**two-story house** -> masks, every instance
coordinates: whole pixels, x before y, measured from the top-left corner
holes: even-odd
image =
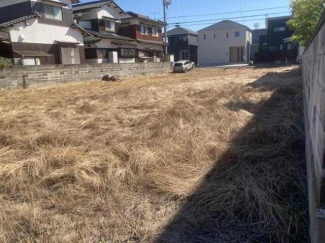
[[[168,53],[173,54],[174,54],[174,59],[176,62],[180,60],[189,60],[197,64],[198,62],[198,33],[189,29],[182,27],[179,26],[167,32],[169,45],[168,48]]]
[[[121,26],[121,18],[128,15],[113,1],[109,0],[101,0],[99,1],[94,1],[87,3],[73,5],[73,11],[75,20],[80,26],[88,31],[91,35],[84,38],[85,46],[85,52],[86,62],[91,63],[120,63],[135,62],[136,54],[136,48],[137,44],[135,40],[131,38],[117,34]]]
[[[79,0],[0,0],[0,55],[12,59],[15,64],[29,65],[52,64],[79,64],[85,62],[84,52],[83,37],[89,34],[73,22],[71,5]]]
[[[153,62],[160,62],[163,55],[163,48],[168,45],[163,42],[162,28],[167,24],[163,22],[151,19],[149,17],[139,14],[131,12],[127,12],[127,16],[122,17],[122,21],[121,26],[119,33],[120,35],[127,36],[137,41],[137,54],[136,52],[137,61],[144,62],[150,61]]]
[[[251,29],[243,25],[229,20],[225,20],[198,31],[199,35],[199,64],[204,65],[218,64],[237,63],[247,63],[249,60],[249,53],[250,45],[252,42],[252,33]]]
[[[266,18],[266,25],[267,33],[260,36],[260,48],[261,52],[259,54],[259,62],[296,62],[298,54],[299,44],[293,42],[292,39],[293,31],[288,27],[287,22],[290,20],[291,16],[286,16],[282,17]]]
[[[254,62],[255,62],[255,55],[259,53],[259,51],[263,49],[263,44],[261,47],[260,44],[260,38],[262,42],[263,38],[263,35],[264,37],[267,33],[267,29],[254,29],[252,35],[252,42],[250,54],[251,56],[250,60]],[[262,35],[262,39],[261,38]],[[265,48],[265,45],[264,46]]]

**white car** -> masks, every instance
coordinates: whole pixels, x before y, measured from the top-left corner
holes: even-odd
[[[194,69],[195,65],[195,63],[187,60],[181,60],[174,64],[173,69],[173,71],[174,73],[179,72],[183,72],[185,73],[190,70]]]

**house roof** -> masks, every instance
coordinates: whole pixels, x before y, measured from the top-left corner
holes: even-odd
[[[127,41],[135,41],[134,39],[127,37],[118,35],[111,33],[107,33],[99,32],[87,29],[87,32],[94,36],[106,39],[124,40]]]
[[[149,21],[155,23],[159,24],[160,25],[164,25],[162,26],[168,25],[164,22],[159,20],[154,20],[147,16],[140,14],[132,12],[128,11],[130,12],[126,12],[127,14],[127,16],[123,17],[122,20],[125,19],[132,19],[137,18]]]
[[[13,25],[16,24],[23,22],[30,19],[36,18],[40,18],[42,16],[36,12],[33,12],[32,14],[21,17],[10,21],[6,22],[0,24],[0,29],[3,28],[5,28]]]
[[[142,40],[138,39],[137,42],[142,43],[151,44],[162,45],[166,46],[169,44],[162,42],[154,41],[146,40]]]
[[[167,32],[167,35],[172,36],[172,35],[176,35],[187,34],[198,35],[198,33],[189,29],[182,27],[177,27]]]
[[[251,32],[252,32],[252,30],[246,26],[230,20],[225,20],[220,22],[219,22],[207,27],[203,29],[198,31],[198,32],[205,31],[211,31],[215,30],[230,29],[241,28],[245,28]]]
[[[92,34],[87,31],[87,30],[83,28],[79,25],[75,23],[73,23],[71,27],[71,28],[76,29],[78,29],[85,34],[89,36],[92,35]]]
[[[119,10],[120,12],[121,13],[126,14],[124,10],[120,7],[112,0],[97,0],[99,1],[94,1],[86,3],[76,4],[72,6],[73,10],[73,12],[80,12],[80,11],[103,7],[103,6],[112,4],[114,8]]]

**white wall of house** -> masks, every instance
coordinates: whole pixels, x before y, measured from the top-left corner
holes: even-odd
[[[119,58],[119,63],[135,63],[135,58]]]
[[[10,28],[10,36],[12,42],[33,43],[46,44],[54,44],[58,41],[63,42],[77,42],[83,45],[83,37],[80,30],[74,29],[67,27],[60,26],[50,25],[39,23],[38,19],[31,19],[26,22],[17,24]]]
[[[238,28],[234,29],[214,30],[202,31],[199,32],[199,46],[198,50],[199,60],[199,64],[203,65],[206,64],[221,64],[230,62],[230,47],[244,47],[244,60],[247,61],[247,53],[246,49],[247,45],[247,41],[252,42],[252,33],[248,31],[244,28]],[[244,30],[244,36],[239,37],[235,37],[235,32]],[[228,32],[228,38],[226,37]],[[206,37],[204,40],[204,35]]]
[[[119,19],[120,18],[120,14],[113,8],[106,5],[99,9],[97,8],[91,10],[87,13],[83,14],[79,19],[80,20],[85,20],[100,19],[105,18],[103,17]]]

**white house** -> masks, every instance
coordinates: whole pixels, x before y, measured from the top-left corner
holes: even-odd
[[[212,25],[199,31],[199,49],[198,47],[199,63],[201,65],[217,64],[238,63],[247,63],[249,60],[249,54],[250,46],[252,42],[252,32],[249,28],[245,26],[229,20],[226,20]]]
[[[73,9],[74,17],[78,24],[92,35],[84,38],[86,58],[86,62],[91,63],[131,63],[135,62],[136,47],[137,43],[134,39],[124,36],[118,35],[117,32],[119,31],[121,24],[121,18],[128,15],[113,1],[109,0],[103,0],[97,1],[73,5]]]
[[[31,65],[50,64],[79,64],[85,62],[84,51],[83,36],[90,35],[74,23],[72,12],[72,3],[75,3],[79,0],[0,0],[0,34],[0,56],[4,56],[8,58],[12,58],[15,64]]]

